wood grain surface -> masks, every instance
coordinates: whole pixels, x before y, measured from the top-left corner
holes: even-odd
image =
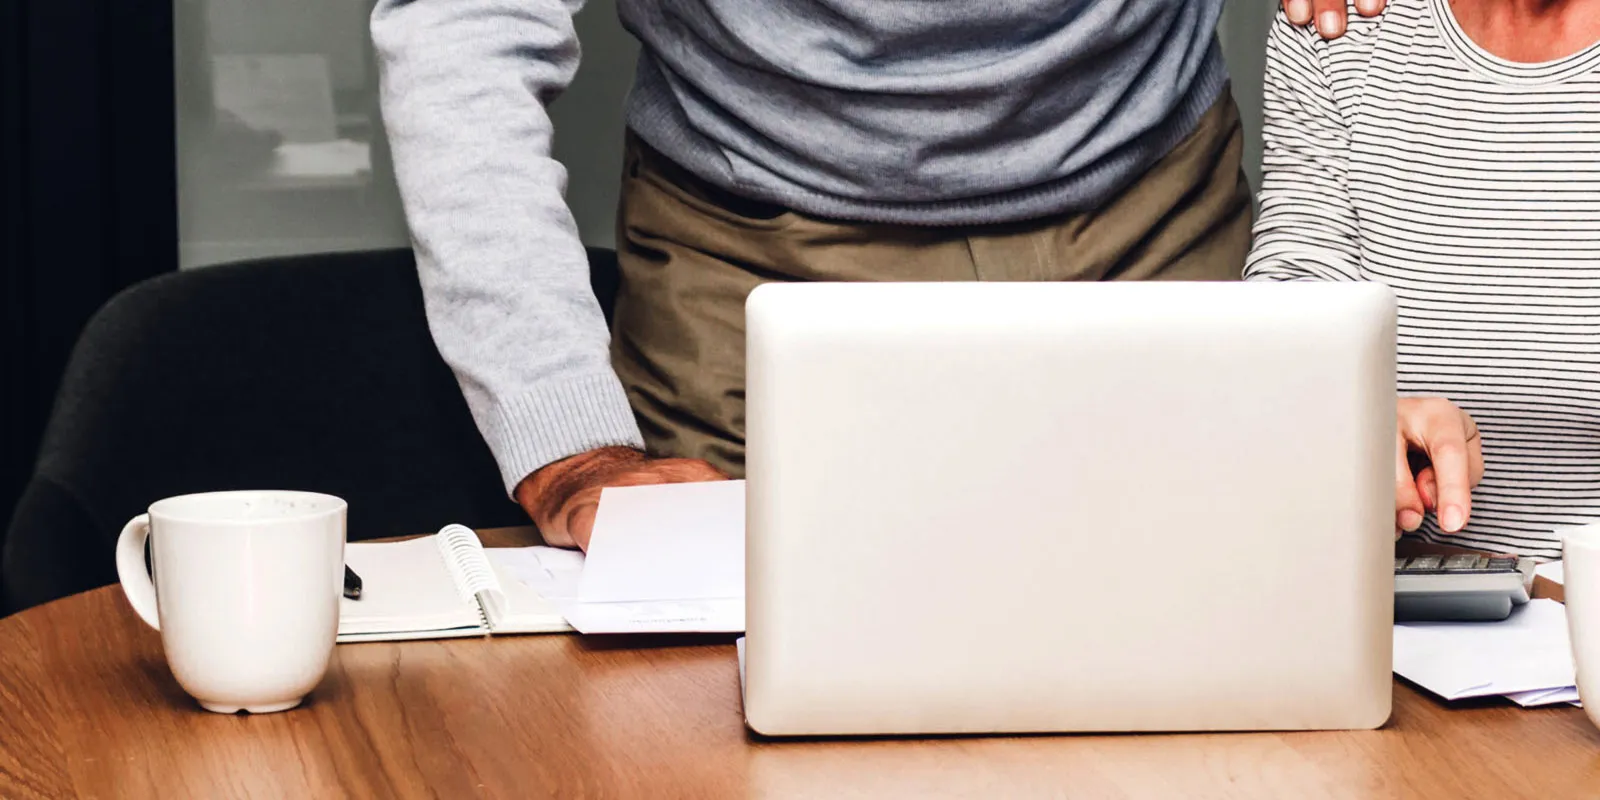
[[[158,636],[137,620],[117,587],[105,587],[0,620],[0,798],[27,797],[551,797],[574,798],[866,797],[1347,798],[1402,797],[1564,798],[1600,795],[1600,733],[1573,707],[1524,710],[1500,701],[1446,705],[1397,683],[1392,722],[1378,732],[1197,735],[1063,736],[776,742],[754,740],[742,726],[735,651],[727,639],[606,639],[562,635],[340,645],[328,675],[303,708],[266,716],[221,716],[202,711],[177,687],[163,660]],[[490,544],[516,544],[516,536],[485,535]]]

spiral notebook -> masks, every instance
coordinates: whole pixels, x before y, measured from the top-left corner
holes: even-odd
[[[346,544],[346,564],[361,577],[363,585],[360,599],[340,598],[339,643],[493,635],[497,634],[562,632],[572,630],[557,607],[574,596],[583,561],[582,554],[547,547],[484,548],[475,533],[462,525],[450,525],[433,535],[397,542],[361,542]]]

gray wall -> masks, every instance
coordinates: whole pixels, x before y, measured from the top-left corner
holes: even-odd
[[[258,256],[406,245],[404,222],[387,162],[365,21],[371,0],[276,0],[268,4],[241,0],[174,0],[178,16],[177,57],[179,76],[180,237],[185,267]],[[250,138],[221,130],[209,87],[209,70],[214,56],[307,54],[324,59],[339,138],[371,145],[371,170],[354,176],[311,177],[270,174],[271,154]],[[619,27],[614,0],[590,0],[576,20],[585,58],[571,89],[550,109],[556,126],[555,154],[569,169],[568,197],[585,242],[612,247],[623,131],[622,108],[632,75],[638,45]],[[1252,186],[1259,186],[1260,93],[1264,35],[1278,0],[1233,0],[1226,8],[1219,30],[1247,133],[1245,160]],[[298,114],[319,104],[310,98],[285,112]]]
[[[1266,34],[1279,6],[1278,0],[1233,0],[1225,6],[1219,29],[1219,35],[1232,79],[1233,95],[1239,107],[1246,135],[1244,161],[1252,188],[1259,189],[1260,184],[1262,93]]]
[[[550,109],[555,129],[554,154],[569,170],[568,199],[586,244],[614,247],[614,228],[623,138],[623,104],[632,79],[638,43],[620,27],[614,0],[590,0],[577,17],[576,26],[583,50],[583,60],[572,86]]]

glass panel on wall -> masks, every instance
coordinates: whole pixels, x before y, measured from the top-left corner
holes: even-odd
[[[181,265],[186,268],[257,257],[407,246],[408,238],[384,136],[377,94],[377,70],[367,26],[373,0],[174,0]],[[551,109],[556,125],[556,154],[569,168],[569,198],[588,244],[611,246],[622,137],[622,102],[632,73],[635,45],[618,24],[613,0],[590,2],[577,21],[586,61],[570,91]]]
[[[175,12],[181,265],[187,267],[272,255],[400,246],[407,242],[403,216],[383,145],[372,51],[366,29],[369,0],[175,0]]]

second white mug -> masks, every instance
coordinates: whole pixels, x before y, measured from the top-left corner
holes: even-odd
[[[220,713],[280,711],[298,706],[325,675],[336,641],[343,574],[347,504],[332,495],[286,491],[237,491],[184,495],[158,501],[124,527],[116,548],[120,581],[131,606],[146,623],[159,630],[168,662],[176,681],[205,708]],[[154,582],[146,570],[146,539],[150,545]]]
[[[1571,529],[1563,533],[1563,593],[1579,694],[1587,716],[1600,727],[1600,523]]]

